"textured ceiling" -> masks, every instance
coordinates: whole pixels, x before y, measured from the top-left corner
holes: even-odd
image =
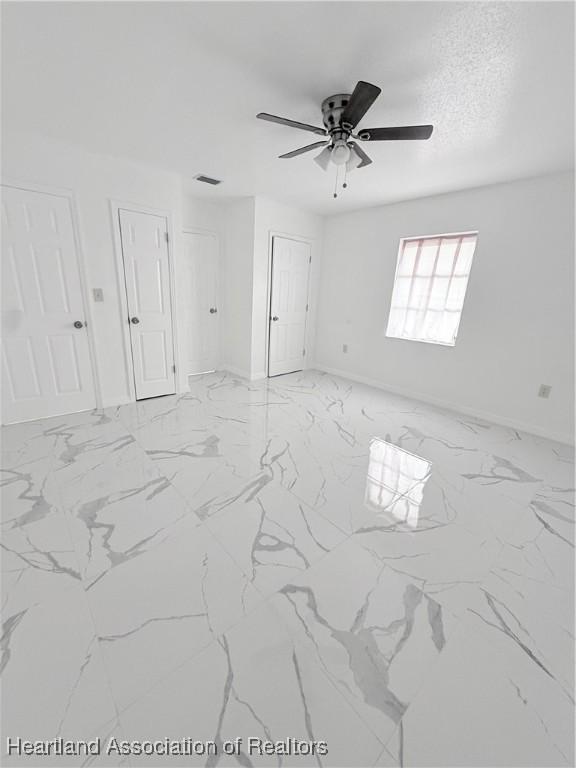
[[[6,130],[27,130],[93,150],[134,159],[181,173],[190,191],[213,198],[261,194],[324,214],[540,174],[573,166],[573,5],[561,2],[373,2],[163,3],[118,2],[14,3],[3,3],[3,122]],[[365,144],[375,163],[350,175],[349,188],[335,202],[332,198],[333,174],[323,173],[313,161],[314,152],[291,160],[277,160],[277,155],[315,140],[311,134],[255,120],[257,111],[266,111],[321,125],[320,101],[330,94],[351,91],[359,78],[378,84],[383,92],[361,125],[369,126],[433,123],[436,129],[430,141]],[[218,189],[206,188],[191,179],[200,172],[225,180]]]

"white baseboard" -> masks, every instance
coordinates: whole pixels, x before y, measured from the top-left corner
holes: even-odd
[[[136,401],[131,399],[130,396],[122,396],[124,397],[109,398],[103,399],[101,408],[108,408],[121,406],[136,402]]]
[[[231,365],[223,363],[219,366],[219,370],[226,371],[234,374],[242,378],[250,380],[250,373],[246,371]]]
[[[422,393],[388,385],[378,380],[354,374],[350,372],[314,363],[311,368],[360,383],[392,393],[417,400],[449,410],[499,425],[515,429],[569,445],[574,445],[574,436],[568,433],[559,433],[543,429],[537,426],[514,419],[505,418],[493,413],[482,411],[432,397]]]
[[[229,365],[224,363],[219,366],[219,370],[227,371],[250,381],[261,380],[267,378],[267,373],[264,371],[253,373],[246,371],[235,366]]]

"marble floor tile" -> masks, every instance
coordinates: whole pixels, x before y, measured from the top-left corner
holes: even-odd
[[[252,433],[250,448],[246,451],[247,467],[252,473],[252,479],[258,478],[273,480],[292,493],[309,506],[319,510],[324,506],[348,491],[346,498],[352,503],[364,495],[369,451],[369,440],[357,446],[346,443],[334,434],[334,430],[316,422],[309,430],[297,430],[292,423],[281,430],[275,429],[268,432]],[[346,518],[348,508],[343,500],[342,520],[335,515],[333,522],[348,533],[350,527]]]
[[[28,462],[8,465],[3,462],[0,471],[0,518],[3,530],[12,530],[32,525],[60,508],[60,497],[54,475],[52,458],[49,452],[47,456]]]
[[[177,739],[185,735],[195,740],[214,742],[220,753],[215,757],[139,759],[132,757],[133,765],[256,765],[269,766],[316,765],[333,766],[372,765],[382,750],[381,744],[333,686],[315,657],[303,648],[296,646],[270,605],[263,605],[241,623],[214,641],[198,656],[181,666],[120,715],[122,725],[128,739],[168,736]],[[248,751],[250,737],[264,741],[285,741],[287,737],[304,742],[326,741],[329,753],[319,760],[288,755],[269,757]],[[242,756],[230,758],[222,754],[223,741],[242,738]]]
[[[2,428],[0,451],[2,617],[2,732],[29,738],[97,739],[118,751],[74,758],[41,758],[40,766],[218,765],[491,768],[570,766],[574,764],[574,448],[312,370],[253,382],[222,371],[190,378],[190,392]],[[130,739],[214,740],[220,754],[170,758],[125,754]],[[328,755],[248,754],[248,739],[327,741]],[[223,754],[224,740],[242,738],[241,755]],[[3,765],[36,764],[13,755]]]
[[[69,418],[73,418],[75,415],[60,417],[56,417],[10,425],[2,426],[0,437],[0,445],[1,465],[4,470],[39,460],[47,461],[51,463],[53,459],[53,454],[57,439],[56,432]]]
[[[375,764],[374,763],[375,768],[401,768],[401,764],[398,758],[395,758],[393,754],[386,748],[385,748],[380,755],[378,759]]]
[[[117,420],[106,418],[106,422],[93,424],[82,424],[62,431],[55,448],[55,461],[54,478],[60,497],[60,502],[63,507],[68,508],[100,488],[110,491],[116,482],[122,485],[122,477],[125,467],[139,462],[145,464],[145,452]]]
[[[560,691],[542,670],[523,654],[498,650],[461,626],[405,715],[399,727],[386,747],[401,766],[410,767],[438,766],[444,768],[468,766],[487,766],[513,768],[570,766],[574,765],[574,703]]]
[[[203,521],[236,501],[237,499],[255,494],[271,480],[270,474],[252,474],[247,470],[239,469],[237,464],[227,457],[205,458],[201,459],[174,451],[170,454],[154,455],[148,453],[161,475],[166,478],[178,492],[196,516]]]
[[[82,587],[79,582],[74,586],[43,602],[33,604],[14,613],[5,612],[3,622],[1,674],[3,703],[2,712],[3,736],[19,736],[24,739],[39,740],[60,737],[67,739],[88,739],[103,724],[116,716],[116,710],[102,661],[98,640]],[[6,740],[2,741],[3,765],[31,764],[27,757],[6,756]],[[58,760],[52,760],[52,765],[59,765]]]
[[[574,447],[537,436],[511,429],[506,430],[502,429],[498,434],[493,430],[491,446],[493,451],[508,457],[515,463],[531,474],[541,477],[545,483],[553,485],[574,488]]]
[[[544,526],[552,533],[574,544],[576,539],[575,532],[576,515],[575,510],[575,492],[571,482],[563,485],[554,485],[543,483],[531,500],[530,505],[533,512]]]
[[[78,558],[81,574],[88,588],[110,570],[140,556],[166,539],[181,521],[187,520],[192,524],[199,524],[199,520],[183,497],[143,453],[140,458],[124,463],[118,468],[105,462],[82,479],[81,488],[71,485],[61,490],[65,501],[65,513],[72,542]]]
[[[121,567],[108,570],[87,589],[88,601],[93,614],[116,702],[121,709],[142,694],[155,682],[208,644],[221,633],[242,619],[262,599],[247,580],[232,559],[206,528],[193,521],[184,521],[165,541],[141,556],[125,562]]]
[[[80,570],[65,517],[60,507],[60,498],[54,477],[52,449],[54,442],[49,440],[51,447],[46,456],[26,462],[30,455],[22,447],[12,454],[9,469],[3,464],[7,454],[2,453],[3,465],[0,471],[0,541],[2,585],[1,589],[3,610],[11,612],[42,600],[80,579]],[[18,461],[24,459],[26,463],[15,463],[16,456]],[[43,430],[42,442],[46,442]],[[37,445],[31,452],[36,453]],[[26,434],[30,432],[27,424]]]
[[[574,649],[574,547],[572,543],[555,535],[541,523],[537,515],[531,515],[521,523],[511,543],[505,545],[480,585],[466,584],[448,594],[435,594],[438,600],[449,606],[477,636],[483,636],[486,641],[504,649],[522,653],[535,664],[570,697],[573,697],[575,664]]]
[[[273,599],[273,604],[282,616],[297,643],[316,655],[326,673],[380,740],[386,742],[403,717],[430,668],[441,654],[454,627],[455,620],[410,580],[402,577],[377,559],[350,538],[302,576],[283,587]]]
[[[541,484],[543,478],[524,470],[515,459],[485,450],[455,445],[441,438],[431,437],[414,427],[406,427],[405,432],[395,441],[399,446],[439,464],[449,466],[452,471],[457,472],[464,478],[480,485],[498,490],[502,495],[506,495],[520,503],[528,503]]]
[[[271,481],[255,496],[242,497],[209,519],[206,524],[239,565],[248,579],[261,594],[269,596],[310,568],[345,538],[345,534],[278,484]]]
[[[396,520],[386,520],[370,527],[361,529],[354,534],[354,540],[361,546],[395,571],[410,577],[427,593],[436,595],[464,583],[481,583],[489,571],[503,545],[493,536],[481,537],[459,523],[431,525],[414,530],[407,530],[405,526],[398,525]],[[405,504],[402,500],[395,505],[399,510],[398,514],[405,514]]]
[[[81,573],[77,556],[72,543],[64,514],[59,511],[53,511],[48,515],[27,526],[3,529],[0,543],[1,555],[1,579],[2,611],[11,614],[42,601],[80,581]]]

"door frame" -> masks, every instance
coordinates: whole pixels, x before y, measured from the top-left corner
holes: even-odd
[[[280,237],[286,239],[308,244],[310,248],[310,259],[308,269],[307,292],[307,303],[308,309],[306,314],[305,333],[305,355],[303,356],[304,370],[308,365],[309,345],[308,340],[309,324],[308,320],[310,315],[311,295],[311,283],[313,248],[314,239],[308,237],[296,235],[278,231],[269,230],[268,235],[268,254],[267,277],[266,323],[265,362],[265,377],[270,379],[269,367],[270,349],[269,351],[270,339],[270,333],[272,290],[273,264],[273,243],[275,237]]]
[[[71,217],[72,227],[80,285],[82,303],[85,319],[88,343],[88,347],[96,410],[104,407],[103,403],[101,383],[97,361],[96,345],[94,331],[94,317],[89,295],[85,251],[83,246],[84,236],[75,193],[73,189],[24,181],[19,181],[11,177],[1,177],[0,186],[2,186],[59,197],[67,199]]]
[[[174,270],[174,230],[171,212],[132,202],[109,197],[109,204],[113,237],[117,284],[121,319],[125,369],[128,388],[129,401],[137,402],[130,333],[128,320],[129,314],[126,287],[119,211],[124,210],[166,218],[168,237],[167,247],[171,311],[171,322],[173,357],[176,366],[175,379],[175,394],[181,393],[181,389],[179,385],[181,368],[181,364],[175,319],[176,307],[176,284]]]
[[[222,304],[221,299],[221,273],[220,269],[222,261],[222,248],[220,234],[215,230],[197,227],[183,227],[182,232],[183,235],[195,235],[210,236],[214,238],[216,242],[217,264],[217,283],[218,305],[218,312],[220,313],[220,308]],[[218,348],[217,371],[221,361],[221,320],[219,320],[218,333]],[[188,376],[195,375],[203,375],[200,373],[196,374],[187,374]]]

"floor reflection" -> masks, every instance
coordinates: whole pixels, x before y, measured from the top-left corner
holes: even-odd
[[[390,443],[378,438],[371,440],[365,499],[366,506],[377,514],[393,518],[411,528],[416,528],[418,524],[419,512],[425,486],[430,476],[432,464],[425,459],[410,453]]]

